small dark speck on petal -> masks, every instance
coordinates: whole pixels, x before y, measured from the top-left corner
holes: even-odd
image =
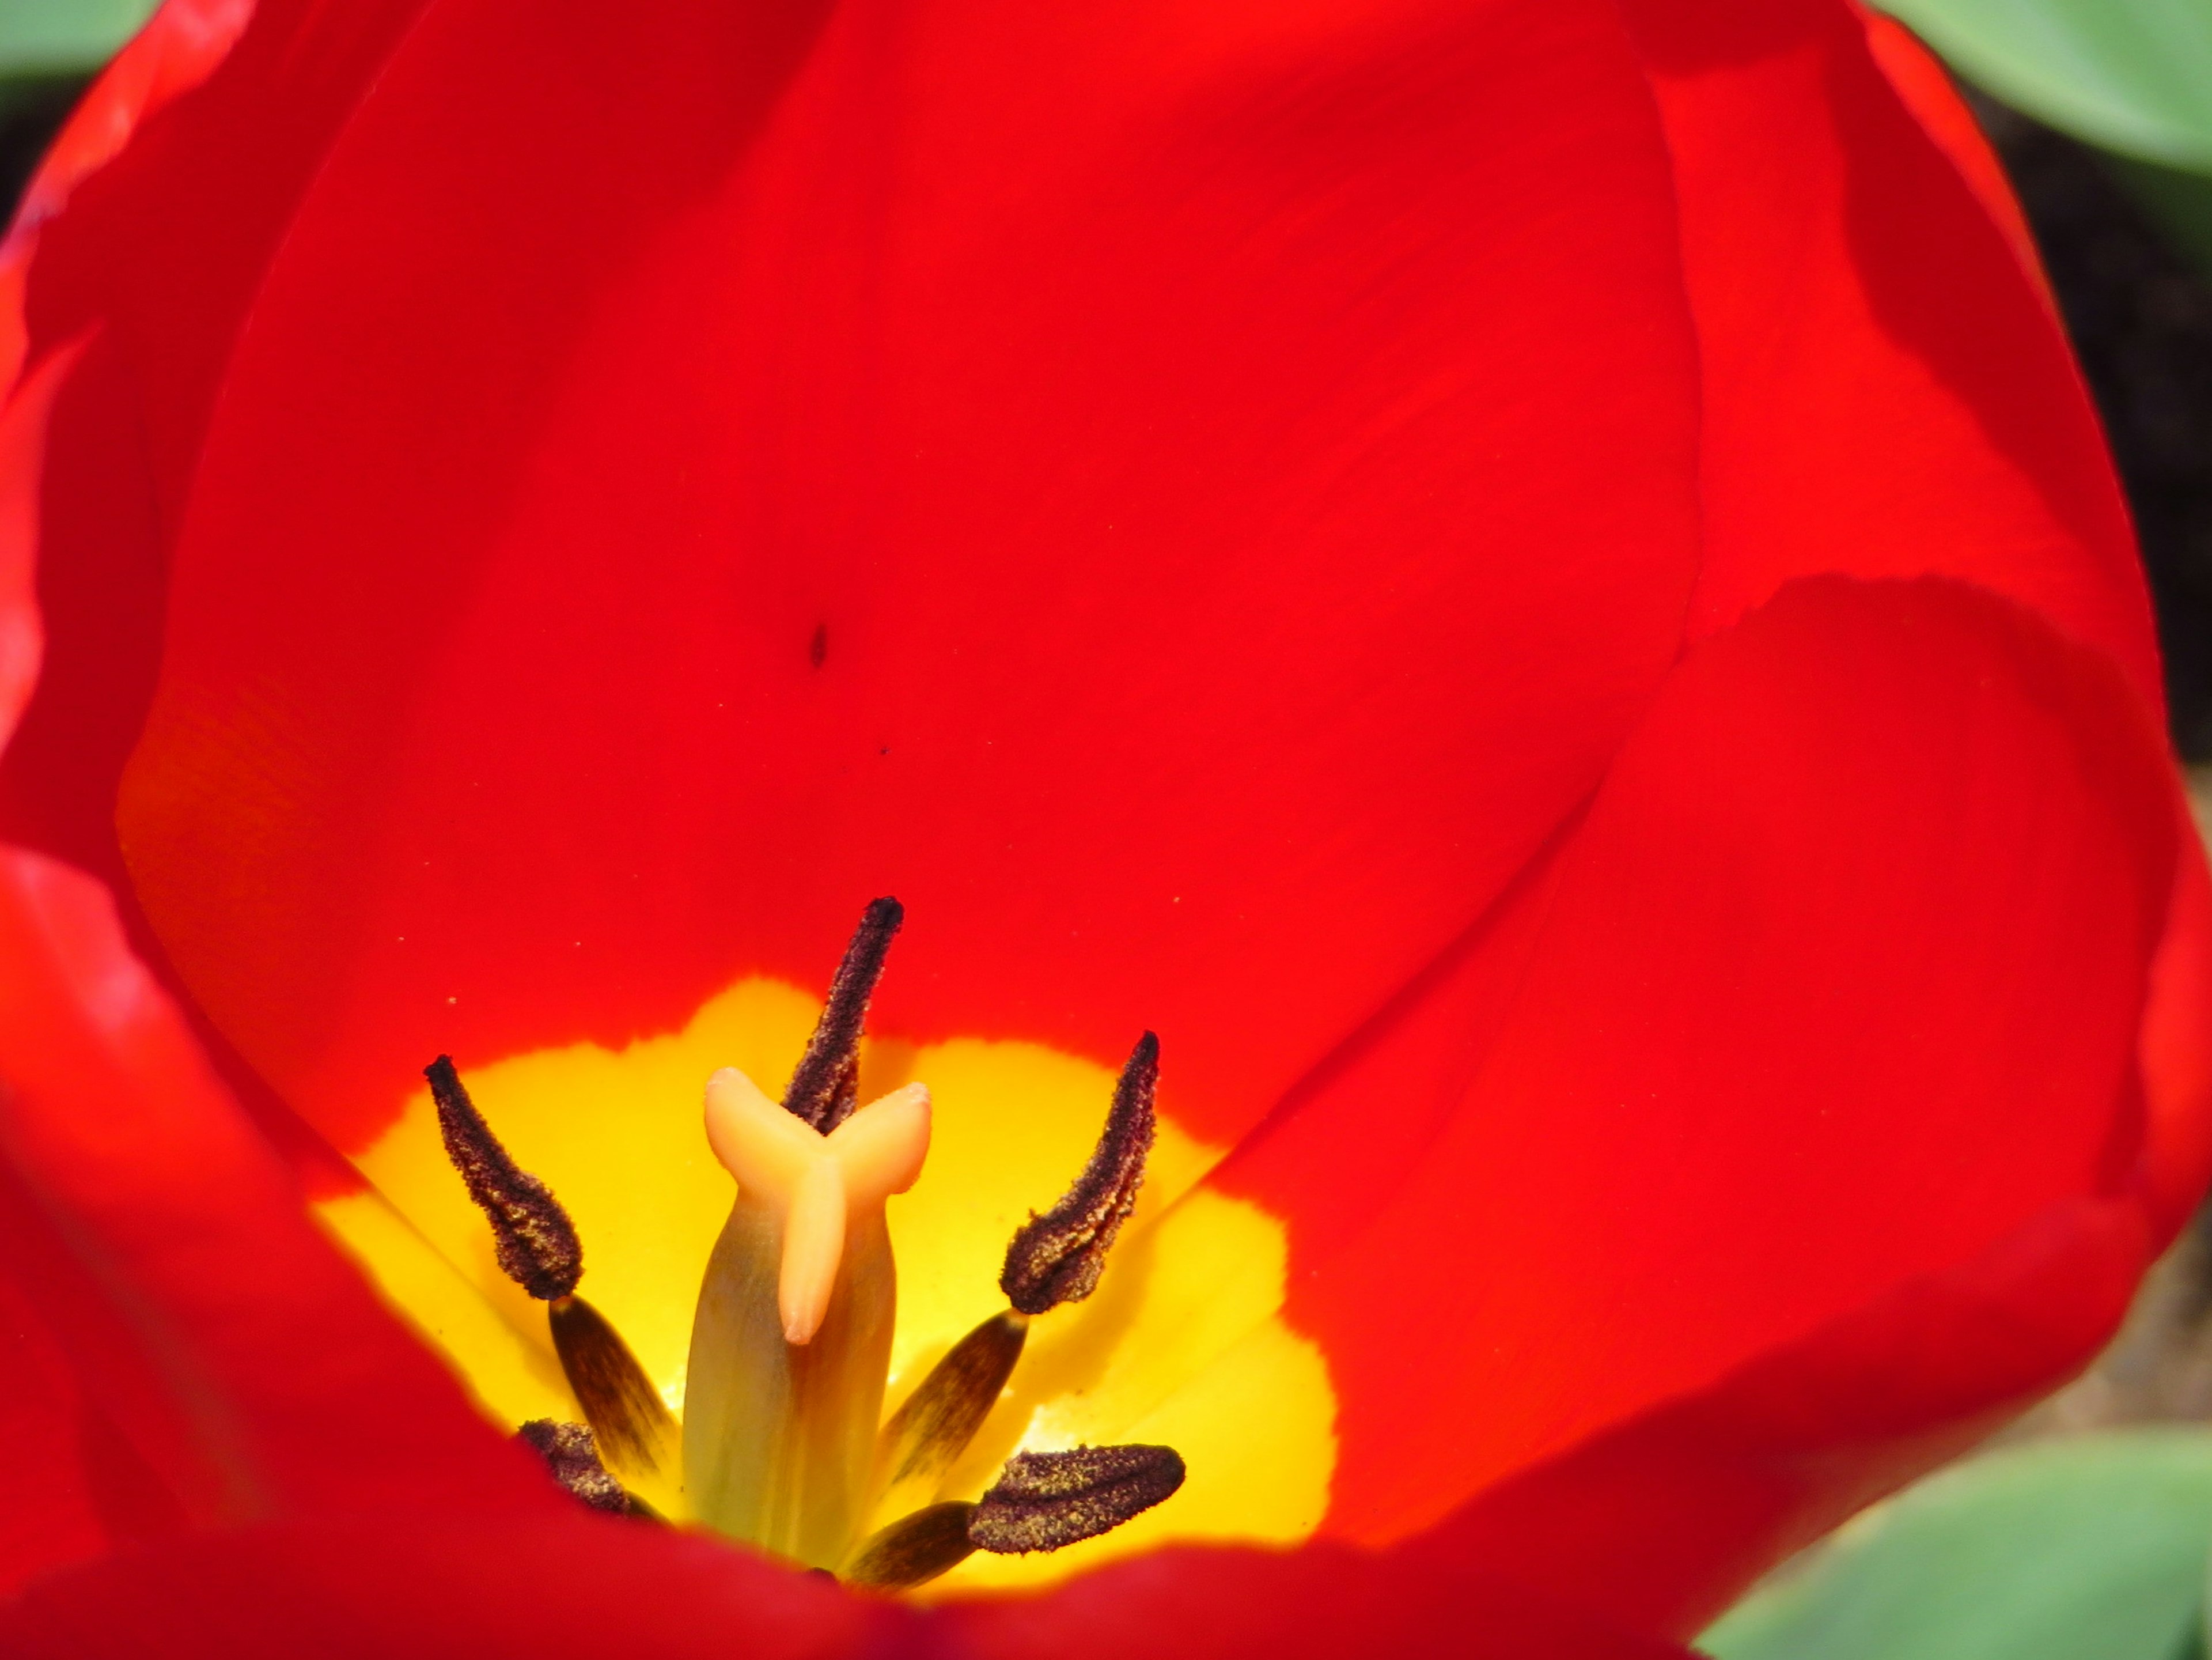
[[[818,670],[823,666],[826,658],[828,642],[826,622],[817,624],[811,636],[808,649],[809,658],[811,666]]]

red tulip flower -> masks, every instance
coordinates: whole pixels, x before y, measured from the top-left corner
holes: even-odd
[[[2212,1142],[2205,883],[2164,745],[2157,658],[2122,503],[2014,213],[1961,107],[1916,47],[1838,0],[1390,0],[1080,5],[725,0],[173,0],[94,91],[37,180],[6,253],[12,387],[0,432],[0,1415],[12,1464],[0,1515],[0,1645],[12,1654],[1239,1656],[1366,1652],[1664,1657],[1765,1566],[2051,1387],[2091,1355],[2204,1184]]]

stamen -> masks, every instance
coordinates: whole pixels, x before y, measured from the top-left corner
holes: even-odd
[[[613,1463],[635,1470],[657,1468],[664,1449],[674,1442],[676,1422],[643,1369],[614,1327],[586,1299],[571,1294],[549,1304],[549,1323],[556,1351],[579,1404]]]
[[[998,1399],[1024,1348],[1029,1322],[1027,1316],[1010,1310],[988,1319],[965,1336],[935,1365],[884,1427],[880,1464],[886,1473],[885,1507],[933,1496],[939,1481],[970,1442]]]
[[[524,1422],[516,1433],[542,1457],[556,1481],[590,1508],[612,1514],[627,1516],[632,1513],[631,1497],[601,1463],[592,1430],[587,1426],[543,1419]]]
[[[783,1108],[825,1135],[849,1117],[857,1105],[858,1049],[870,1000],[882,975],[888,950],[903,920],[903,909],[895,897],[884,897],[868,904],[833,978],[820,1018],[785,1093]]]
[[[781,1106],[733,1068],[708,1079],[704,1122],[711,1149],[738,1183],[731,1213],[709,1257],[692,1324],[684,1439],[684,1486],[693,1515],[718,1530],[814,1567],[833,1567],[850,1556],[877,1464],[883,1392],[893,1331],[896,1282],[884,1205],[917,1179],[928,1146],[931,1112],[927,1089],[915,1082],[856,1110],[859,1046],[869,1001],[903,913],[895,898],[872,902],[839,967],[815,1031]]]
[[[483,1210],[495,1232],[496,1261],[503,1272],[533,1297],[548,1302],[572,1292],[582,1272],[580,1243],[570,1219],[542,1181],[518,1168],[472,1104],[449,1056],[441,1055],[424,1071],[435,1101],[446,1151],[475,1202]]]
[[[1131,1444],[1018,1454],[1006,1462],[998,1482],[984,1494],[967,1525],[971,1542],[996,1554],[1051,1551],[1109,1532],[1174,1494],[1186,1477],[1183,1460],[1170,1447]]]
[[[927,1505],[881,1529],[859,1548],[840,1577],[848,1583],[884,1590],[910,1588],[944,1574],[977,1548],[1003,1554],[1052,1552],[1110,1531],[1173,1495],[1186,1477],[1184,1462],[1170,1447],[1130,1444],[1015,1455],[980,1503],[950,1501]]]
[[[616,1463],[635,1468],[657,1468],[662,1447],[674,1439],[675,1421],[622,1337],[597,1310],[574,1292],[582,1271],[580,1241],[571,1219],[542,1180],[519,1168],[472,1103],[449,1055],[440,1055],[424,1071],[438,1109],[441,1134],[450,1159],[492,1225],[498,1266],[533,1297],[546,1301],[552,1341],[580,1407]]]
[[[1075,1184],[1052,1210],[1032,1217],[1016,1234],[1006,1252],[1000,1285],[1015,1310],[1032,1316],[1088,1297],[1096,1287],[1115,1235],[1134,1206],[1155,1132],[1154,1099],[1158,1070],[1158,1043],[1154,1033],[1145,1032],[1121,1072],[1102,1137]]]
[[[969,1533],[969,1521],[978,1507],[963,1500],[932,1505],[882,1529],[862,1545],[840,1577],[849,1584],[884,1591],[911,1588],[939,1577],[972,1554],[976,1548]]]

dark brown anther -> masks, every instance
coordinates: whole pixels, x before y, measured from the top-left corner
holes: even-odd
[[[586,1506],[611,1514],[628,1516],[633,1513],[631,1497],[601,1463],[593,1434],[587,1426],[543,1419],[524,1422],[516,1434],[541,1456],[556,1481]]]
[[[839,1576],[848,1584],[883,1590],[901,1590],[928,1582],[957,1565],[977,1548],[968,1534],[969,1521],[978,1506],[961,1500],[929,1505],[882,1529],[865,1541]]]
[[[585,1299],[572,1295],[556,1299],[549,1305],[549,1323],[555,1347],[568,1382],[608,1459],[618,1467],[635,1470],[657,1468],[664,1450],[673,1444],[675,1421],[642,1368],[614,1327]]]
[[[870,1000],[882,975],[888,950],[903,920],[903,909],[896,898],[884,896],[869,903],[833,978],[817,1027],[793,1075],[782,1103],[786,1109],[825,1135],[851,1115],[857,1104],[859,1048]]]
[[[969,1538],[979,1548],[999,1554],[1053,1551],[1109,1531],[1167,1499],[1181,1487],[1186,1474],[1182,1456],[1168,1447],[1132,1444],[1018,1454],[1006,1463],[997,1483],[985,1493],[968,1523]]]
[[[935,1365],[884,1427],[881,1444],[889,1489],[913,1483],[934,1485],[967,1447],[1000,1395],[1024,1347],[1029,1323],[1025,1316],[1011,1310],[991,1317],[967,1335]]]
[[[441,1055],[423,1070],[435,1100],[445,1148],[472,1198],[489,1218],[495,1235],[496,1260],[501,1269],[533,1297],[549,1302],[573,1292],[582,1270],[580,1243],[570,1219],[542,1181],[517,1167],[473,1104],[449,1056]]]
[[[1060,1304],[1082,1300],[1095,1290],[1115,1237],[1135,1204],[1155,1131],[1154,1098],[1158,1071],[1158,1039],[1149,1031],[1142,1036],[1121,1072],[1102,1137],[1075,1184],[1052,1210],[1032,1217],[1017,1233],[1007,1250],[1000,1284],[1015,1310],[1037,1316]]]
[[[472,1104],[449,1056],[441,1055],[424,1070],[435,1101],[446,1150],[472,1197],[491,1222],[500,1268],[532,1296],[547,1301],[550,1329],[557,1355],[599,1443],[616,1464],[630,1469],[657,1468],[661,1450],[673,1440],[674,1420],[619,1334],[590,1304],[573,1294],[582,1271],[580,1243],[572,1221],[543,1182],[518,1167]]]

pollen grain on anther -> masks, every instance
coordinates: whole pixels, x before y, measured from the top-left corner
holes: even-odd
[[[1081,1174],[1065,1196],[1048,1212],[1033,1217],[1017,1231],[1006,1251],[1000,1285],[1015,1309],[1031,1316],[1088,1297],[1096,1287],[1114,1239],[1134,1206],[1156,1130],[1154,1102],[1158,1073],[1158,1042],[1148,1031],[1139,1041],[1121,1074],[1102,1136]]]
[[[969,1537],[978,1548],[998,1554],[1048,1552],[1111,1531],[1175,1493],[1185,1480],[1185,1462],[1171,1447],[1126,1444],[1018,1454],[1005,1465],[1000,1479],[983,1496],[968,1523]]]
[[[493,1228],[495,1259],[502,1272],[532,1296],[546,1303],[550,1331],[557,1357],[599,1444],[617,1465],[634,1469],[655,1469],[675,1436],[675,1421],[618,1332],[591,1304],[574,1293],[583,1270],[580,1240],[570,1218],[542,1180],[519,1167],[473,1104],[449,1056],[441,1055],[424,1069],[436,1104],[447,1157]]]
[[[586,1425],[540,1418],[522,1423],[516,1437],[536,1451],[560,1485],[589,1508],[616,1515],[651,1517],[653,1513],[640,1501],[635,1500],[602,1465],[592,1430]]]
[[[825,1136],[852,1114],[858,1104],[859,1049],[869,1003],[884,970],[888,951],[902,922],[904,910],[897,899],[886,896],[869,903],[834,976],[821,1016],[784,1096],[783,1107]]]
[[[548,1302],[572,1292],[583,1270],[580,1242],[568,1215],[544,1183],[517,1165],[474,1105],[449,1055],[439,1055],[424,1071],[434,1099],[445,1150],[471,1197],[486,1215],[494,1231],[495,1256],[501,1270],[536,1298]]]

